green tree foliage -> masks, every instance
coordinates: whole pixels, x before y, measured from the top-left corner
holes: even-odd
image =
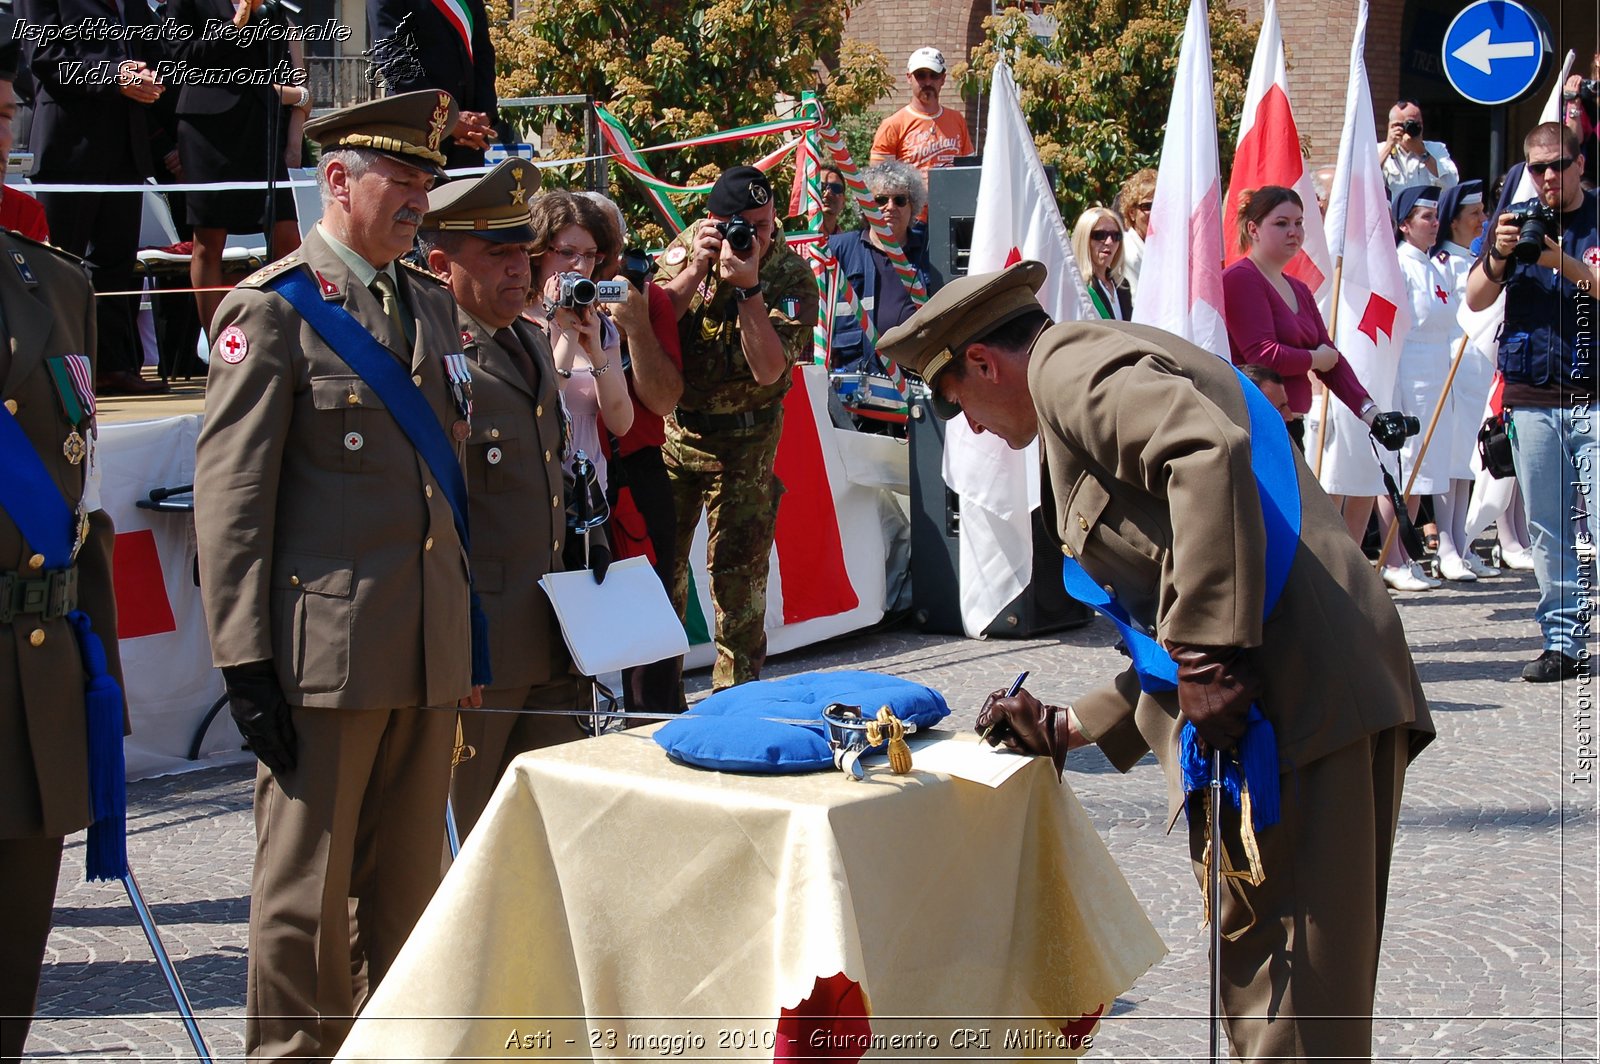
[[[497,86],[500,97],[589,94],[612,110],[643,148],[776,118],[784,100],[797,101],[803,91],[815,90],[835,119],[862,111],[891,87],[884,55],[875,47],[842,42],[845,17],[855,0],[653,0],[647,3],[618,3],[613,0],[521,0],[516,18],[509,18],[508,0],[489,0],[491,31],[497,54]],[[679,185],[708,181],[724,167],[753,160],[779,146],[779,138],[770,137],[727,145],[652,153],[646,157],[656,176]],[[582,116],[573,111],[541,114],[536,121],[558,154],[582,154]],[[643,223],[654,221],[633,178],[612,168],[612,193],[646,239],[660,239],[659,228],[645,229]],[[678,204],[689,218],[701,212],[700,197],[688,197]],[[833,70],[819,75],[824,60]]]
[[[1057,195],[1069,228],[1084,208],[1097,204],[1110,205],[1123,180],[1137,170],[1158,165],[1187,12],[1187,0],[1085,0],[1080,4],[1045,7],[1044,16],[1057,22],[1053,37],[1035,37],[1022,10],[1010,9],[984,20],[984,41],[973,49],[971,64],[960,64],[953,73],[965,93],[988,92],[995,62],[1002,56],[1010,63],[1025,114],[1043,162],[1058,169]],[[1209,16],[1218,134],[1224,183],[1230,168],[1257,31],[1227,0],[1212,0]]]

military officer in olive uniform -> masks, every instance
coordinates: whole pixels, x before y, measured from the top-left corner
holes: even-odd
[[[1050,322],[1034,295],[1047,276],[1043,264],[1024,261],[1000,273],[969,276],[950,283],[905,323],[883,334],[877,351],[925,379],[940,417],[960,416],[1018,449],[1038,438],[1059,550],[1113,597],[1175,667],[1175,684],[1144,691],[1135,667],[1063,707],[1045,705],[1026,690],[991,694],[978,719],[992,741],[1053,758],[1059,771],[1068,748],[1092,742],[1123,772],[1153,750],[1168,780],[1169,813],[1175,820],[1186,800],[1179,756],[1181,727],[1191,722],[1204,742],[1231,752],[1245,734],[1247,714],[1255,703],[1274,731],[1282,816],[1255,832],[1264,881],[1228,880],[1222,903],[1221,998],[1236,1060],[1368,1059],[1372,1048],[1372,1009],[1392,850],[1407,765],[1435,731],[1395,606],[1289,439],[1253,429],[1246,384],[1228,362],[1158,329],[1117,322]],[[1299,495],[1300,533],[1270,531],[1256,472],[1271,466],[1279,514]],[[1198,877],[1207,836],[1203,815],[1190,817],[1190,847]],[[1270,557],[1284,558],[1281,595],[1265,617]],[[1234,813],[1227,834],[1235,868],[1247,865]],[[1256,393],[1266,420],[1279,415]]]
[[[460,481],[459,445],[469,434],[454,304],[438,278],[396,260],[410,248],[444,157],[438,147],[457,119],[450,95],[428,89],[359,105],[307,123],[305,134],[321,145],[322,218],[297,252],[257,272],[224,298],[213,324],[206,421],[198,443],[195,495],[200,574],[215,663],[223,670],[235,719],[260,759],[255,794],[257,845],[250,914],[246,1048],[251,1058],[332,1057],[362,1002],[360,984],[376,987],[437,886],[454,725],[453,707],[471,692],[468,562],[452,510],[449,486]],[[402,424],[442,445],[454,474],[427,461]],[[336,350],[321,330],[353,320],[361,345],[344,338]],[[379,357],[367,376],[351,367],[358,351]],[[400,380],[418,393],[393,391],[394,366]],[[421,424],[402,421],[406,411],[421,411]]]
[[[86,532],[70,569],[50,569],[7,511],[0,507],[0,719],[0,869],[4,869],[6,902],[0,909],[0,1058],[20,1057],[34,1010],[65,836],[91,823],[84,673],[73,629],[64,615],[75,607],[87,613],[109,656],[112,674],[120,678],[111,574],[112,526],[88,487],[93,426],[95,311],[92,289],[82,261],[9,231],[0,230],[0,388],[5,410],[0,417],[13,420],[71,509],[87,516]],[[0,450],[0,477],[11,477],[16,459]]]
[[[531,280],[530,203],[540,184],[538,170],[522,159],[509,159],[479,178],[453,181],[432,191],[421,237],[428,267],[443,279],[456,301],[462,348],[471,360],[474,410],[465,450],[472,532],[471,565],[489,623],[494,688],[482,693],[482,704],[495,711],[513,708],[572,709],[589,703],[588,685],[575,674],[550,601],[537,583],[546,573],[561,570],[565,527],[560,397],[549,345],[543,333],[521,317]],[[462,740],[472,754],[454,767],[451,790],[457,826],[464,836],[476,823],[510,761],[520,753],[581,737],[575,718],[462,711]]]
[[[708,217],[689,227],[668,246],[657,266],[657,280],[670,296],[679,317],[685,391],[667,423],[663,456],[671,481],[677,518],[676,561],[670,596],[681,617],[685,615],[689,591],[689,549],[703,509],[708,515],[708,559],[716,645],[713,687],[721,689],[758,678],[766,653],[765,615],[768,568],[782,486],[774,472],[785,395],[792,382],[791,368],[809,347],[818,309],[818,296],[811,270],[788,248],[777,225],[770,182],[756,167],[736,166],[721,174],[707,200]]]

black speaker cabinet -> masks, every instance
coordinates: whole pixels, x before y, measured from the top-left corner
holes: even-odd
[[[975,210],[981,173],[981,156],[958,157],[952,166],[935,168],[928,172],[928,245],[930,262],[949,280],[967,274],[973,235]],[[1054,188],[1055,169],[1046,166],[1047,177]]]
[[[963,634],[959,588],[959,500],[941,477],[946,424],[934,414],[923,389],[917,387],[912,393],[908,423],[911,502],[911,568],[914,617],[922,631],[943,634]],[[992,638],[1027,638],[1089,622],[1094,612],[1067,596],[1062,584],[1060,553],[1054,545],[1041,508],[1033,512],[1033,564],[1029,586],[981,634]]]

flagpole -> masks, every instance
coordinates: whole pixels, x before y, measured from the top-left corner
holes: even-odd
[[[1322,390],[1314,468],[1314,475],[1320,480],[1329,414],[1330,390],[1326,382],[1321,381],[1319,376],[1319,381],[1322,385]],[[1343,257],[1342,250],[1335,262],[1331,304],[1331,313],[1328,331],[1330,338],[1336,335],[1342,277]]]
[[[1406,485],[1402,504],[1408,511],[1414,483],[1418,475],[1457,372],[1463,359],[1468,338],[1464,333],[1457,345],[1453,363],[1444,383],[1439,399],[1435,407]],[[1392,545],[1399,526],[1399,515],[1397,514],[1385,535],[1375,567],[1381,570],[1388,552]]]

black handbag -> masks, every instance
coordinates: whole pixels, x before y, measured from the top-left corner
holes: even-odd
[[[1483,424],[1478,435],[1478,450],[1484,467],[1495,479],[1502,479],[1515,474],[1512,446],[1505,415],[1501,413],[1490,416]]]

